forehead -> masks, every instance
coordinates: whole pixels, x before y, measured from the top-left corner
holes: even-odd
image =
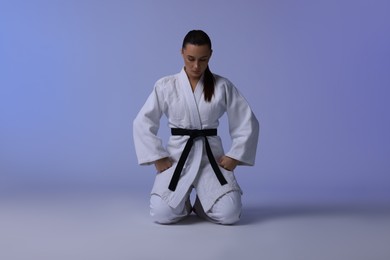
[[[200,57],[209,56],[211,51],[208,45],[199,45],[187,44],[183,50],[183,54],[196,57]]]

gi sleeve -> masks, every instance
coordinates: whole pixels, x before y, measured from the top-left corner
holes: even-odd
[[[148,165],[159,159],[170,156],[164,147],[161,138],[157,137],[158,130],[160,126],[160,120],[163,113],[162,111],[161,92],[158,93],[157,82],[151,94],[150,94],[145,103],[137,115],[133,122],[133,136],[136,154],[137,155],[138,163],[141,165]]]
[[[232,144],[230,149],[226,155],[239,161],[239,165],[245,165],[254,166],[256,154],[259,132],[259,123],[246,100],[232,83],[228,81],[226,88],[226,109],[229,127],[229,132],[232,140]]]

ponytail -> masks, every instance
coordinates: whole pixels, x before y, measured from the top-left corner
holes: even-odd
[[[214,94],[215,84],[215,79],[213,75],[208,66],[207,66],[206,70],[205,70],[203,79],[204,91],[204,98],[206,102],[210,102]]]

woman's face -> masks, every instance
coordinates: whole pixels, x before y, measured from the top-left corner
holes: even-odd
[[[200,45],[186,44],[182,51],[182,55],[184,60],[185,68],[188,77],[193,80],[199,80],[202,75],[206,69],[208,65],[209,60],[211,56],[212,52],[208,45]]]

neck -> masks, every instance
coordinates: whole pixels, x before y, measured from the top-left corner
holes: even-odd
[[[192,90],[193,91],[194,91],[200,79],[201,78],[197,78],[191,77],[186,73],[188,79],[190,83]]]
[[[189,78],[190,84],[193,91],[194,91],[199,81],[199,79],[193,79]]]

